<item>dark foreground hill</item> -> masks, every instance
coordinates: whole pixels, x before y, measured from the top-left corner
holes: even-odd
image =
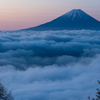
[[[38,31],[47,30],[76,30],[87,29],[96,30],[100,30],[100,22],[86,13],[80,9],[74,9],[65,14],[51,21],[41,25],[34,27],[26,29],[24,30],[34,30]]]

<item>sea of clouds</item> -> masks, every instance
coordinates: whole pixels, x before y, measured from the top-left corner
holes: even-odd
[[[0,79],[1,81],[8,90],[11,90],[15,100],[80,100],[86,100],[88,96],[95,97],[96,92],[96,88],[100,87],[99,86],[96,80],[100,80],[100,31],[82,30],[74,30],[72,31],[64,30],[62,31],[9,31],[1,31],[0,34]]]

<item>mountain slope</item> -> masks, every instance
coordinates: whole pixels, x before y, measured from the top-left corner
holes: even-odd
[[[26,29],[27,30],[64,30],[68,29],[69,30],[84,29],[93,29],[97,30],[100,29],[100,22],[95,19],[80,9],[74,9],[65,14],[51,21],[41,25],[34,27]]]

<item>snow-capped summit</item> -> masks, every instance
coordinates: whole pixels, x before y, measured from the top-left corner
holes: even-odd
[[[80,9],[74,9],[70,11],[63,15],[62,17],[67,18],[72,18],[73,21],[76,17],[78,18],[82,18],[88,15]]]
[[[40,30],[38,31],[43,30],[68,30],[66,29],[70,30],[74,30],[72,29],[76,30],[79,29],[77,30],[84,29],[89,29],[96,30],[100,30],[100,22],[95,19],[80,9],[74,9],[57,18],[51,21],[41,25],[34,27],[26,29],[27,30]]]

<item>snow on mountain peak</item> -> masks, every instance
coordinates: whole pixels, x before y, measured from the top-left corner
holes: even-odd
[[[76,18],[78,18],[79,19],[84,17],[84,15],[87,15],[85,12],[80,9],[74,9],[70,11],[63,15],[62,17],[67,18],[65,17],[70,18],[73,20]]]

